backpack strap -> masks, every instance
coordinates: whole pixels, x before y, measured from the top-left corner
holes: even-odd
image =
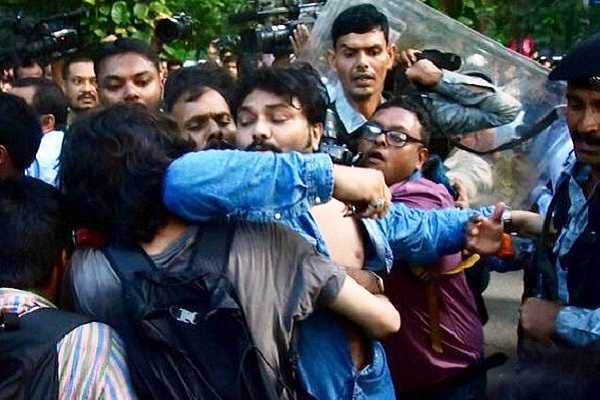
[[[5,313],[0,316],[0,375],[0,393],[2,398],[20,398],[19,392],[25,398],[40,399],[58,399],[58,371],[56,346],[67,334],[77,327],[92,321],[89,317],[54,308],[44,307],[20,316],[13,313]],[[19,382],[29,382],[24,388]]]
[[[4,313],[0,315],[0,335],[10,331],[19,331],[19,336],[26,336],[31,334],[32,338],[37,338],[35,342],[53,342],[57,343],[67,334],[78,326],[94,321],[90,317],[51,307],[44,307],[25,314],[20,317],[13,313]],[[23,342],[27,342],[28,339]]]
[[[556,224],[556,228],[560,230],[568,211],[570,201],[568,196],[569,184],[569,180],[568,175],[564,174],[557,184],[556,190],[549,205],[544,221],[541,234],[536,247],[536,260],[533,281],[529,283],[532,287],[526,288],[527,297],[539,297],[551,300],[558,300],[558,280],[553,259],[552,251],[549,234],[550,226],[553,219]]]
[[[145,251],[140,247],[129,248],[120,246],[114,244],[110,244],[102,249],[102,251],[117,275],[123,280],[132,280],[137,272],[151,272],[154,268],[154,263]]]
[[[232,242],[237,225],[235,221],[216,220],[218,221],[211,221],[201,226],[199,230],[193,255],[190,259],[191,263],[199,257],[203,260],[203,267],[214,273],[222,273],[226,268],[228,263],[230,247]]]

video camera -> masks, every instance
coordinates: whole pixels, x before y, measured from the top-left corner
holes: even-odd
[[[43,65],[47,64],[54,59],[77,51],[80,45],[79,24],[81,18],[87,14],[87,10],[82,7],[74,11],[38,19],[27,18],[18,13],[15,17],[0,16],[0,40],[3,44],[0,48],[0,65],[4,67],[11,67],[20,59],[36,59]]]
[[[325,5],[326,1],[308,3],[301,0],[291,0],[269,1],[251,0],[245,9],[230,16],[229,21],[232,25],[253,26],[242,30],[240,38],[241,51],[246,54],[269,53],[276,55],[285,55],[293,52],[289,38],[298,24],[312,25],[316,19],[321,8]]]

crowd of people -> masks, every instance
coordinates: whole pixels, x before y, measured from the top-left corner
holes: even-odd
[[[48,74],[36,63],[14,70],[14,80],[0,92],[0,325],[0,398],[131,399],[473,399],[594,398],[600,385],[598,349],[600,327],[596,247],[598,181],[600,177],[600,64],[586,58],[600,52],[600,35],[577,46],[555,67],[548,79],[567,81],[566,120],[575,151],[559,177],[548,184],[549,206],[540,211],[514,210],[502,203],[485,204],[478,196],[489,195],[493,180],[487,160],[451,146],[446,138],[483,141],[488,130],[514,121],[522,105],[481,75],[447,71],[412,49],[398,50],[390,39],[388,17],[371,4],[359,4],[342,11],[332,23],[329,62],[338,79],[326,82],[312,66],[299,60],[237,74],[235,54],[221,54],[222,62],[168,69],[150,44],[138,39],[120,38],[102,43],[93,55],[75,54],[62,61],[62,71]],[[511,241],[517,234],[537,239],[536,261],[526,272],[526,290],[520,310],[518,368],[507,383],[488,393],[485,376],[497,359],[484,353],[485,304],[469,273],[486,267],[484,260],[515,257]],[[352,166],[339,164],[330,147],[322,145],[335,128],[336,147],[352,154]],[[390,91],[385,80],[393,67],[402,75]],[[295,49],[303,44],[299,37],[291,39]]]

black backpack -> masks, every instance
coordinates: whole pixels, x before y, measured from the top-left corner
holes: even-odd
[[[187,267],[179,272],[159,270],[144,251],[110,245],[103,250],[111,265],[121,279],[126,312],[130,315],[127,321],[112,323],[125,341],[132,377],[140,398],[183,399],[279,399],[284,388],[288,387],[281,378],[279,387],[274,387],[265,374],[270,369],[254,344],[235,290],[225,275],[231,242],[235,231],[235,223],[224,223],[200,227]]]
[[[0,315],[0,399],[58,399],[58,357],[56,349],[57,343],[67,334],[79,326],[92,321],[88,318],[81,315],[53,308],[41,308],[19,317],[17,314],[7,313]]]

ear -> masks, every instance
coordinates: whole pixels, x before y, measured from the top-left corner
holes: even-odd
[[[336,55],[335,50],[330,49],[330,50],[327,51],[327,57],[329,64],[330,68],[334,71],[337,71],[335,64],[336,59]]]
[[[318,150],[323,131],[323,124],[321,123],[317,123],[312,125],[309,127],[310,141],[313,152]]]
[[[423,165],[428,158],[429,154],[429,150],[425,147],[421,147],[418,152],[417,167],[417,169],[421,169]]]
[[[387,69],[391,69],[394,65],[396,59],[397,53],[397,49],[395,43],[391,43],[387,46],[387,50],[389,57],[389,63]]]
[[[43,133],[46,133],[55,129],[55,118],[53,114],[44,114],[40,117],[40,121],[42,128]]]

